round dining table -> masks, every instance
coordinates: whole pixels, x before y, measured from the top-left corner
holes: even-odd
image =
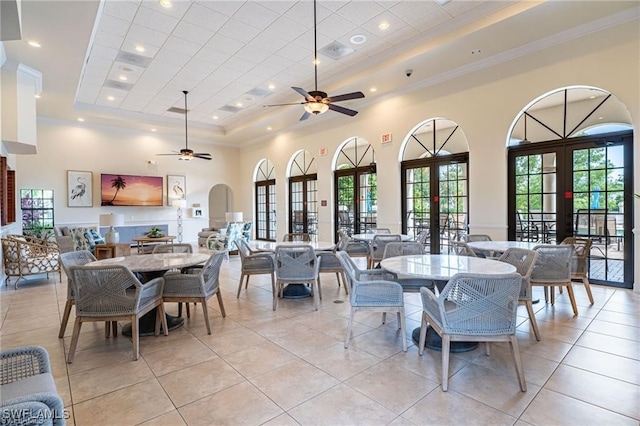
[[[462,256],[447,254],[424,254],[392,257],[382,260],[381,265],[382,269],[400,275],[405,275],[434,280],[437,288],[442,289],[448,280],[456,274],[461,273],[488,274],[509,274],[517,271],[513,265],[495,260],[466,256]],[[430,349],[441,350],[441,337],[430,328],[427,332],[427,340],[425,346]],[[451,342],[450,352],[464,352],[472,350],[478,346],[478,342]],[[418,345],[420,333],[420,326],[412,331],[412,340]]]
[[[492,252],[501,253],[505,252],[509,248],[516,248],[532,250],[536,246],[542,244],[537,242],[519,241],[475,241],[473,242],[468,242],[467,245],[472,249],[484,252]]]
[[[180,269],[195,266],[204,263],[209,259],[210,255],[201,253],[160,253],[156,254],[137,255],[104,259],[91,262],[86,264],[86,266],[96,266],[114,264],[122,265],[126,267],[136,274],[143,283],[157,277],[161,277],[168,271],[174,269]],[[154,309],[140,318],[139,327],[139,332],[140,336],[147,336],[154,335],[156,314]],[[168,330],[170,331],[182,326],[184,322],[183,318],[166,314]],[[131,336],[131,324],[124,324],[122,331],[123,335]]]

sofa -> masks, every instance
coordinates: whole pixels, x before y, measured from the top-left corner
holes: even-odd
[[[60,250],[56,242],[48,240],[41,240],[34,237],[19,235],[7,235],[1,239],[4,270],[6,276],[5,285],[8,285],[11,277],[18,277],[14,285],[17,290],[18,282],[25,276],[30,275],[56,273],[61,277]]]
[[[88,227],[68,227],[66,226],[60,227],[55,226],[54,229],[55,238],[62,253],[73,251],[86,250],[93,251],[96,244],[104,244],[105,242],[104,237],[99,234],[95,229]]]

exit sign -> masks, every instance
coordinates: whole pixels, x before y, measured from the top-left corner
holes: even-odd
[[[392,134],[390,133],[386,133],[381,135],[381,143],[383,144],[390,143],[392,140]]]
[[[327,148],[320,148],[319,150],[319,154],[320,156],[324,156],[327,155]]]

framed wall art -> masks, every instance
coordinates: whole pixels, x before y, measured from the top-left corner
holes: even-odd
[[[68,207],[93,207],[92,180],[92,172],[84,171],[75,171],[69,170],[67,173],[67,201]]]
[[[163,177],[159,176],[144,176],[117,174],[102,174],[101,175],[101,206],[163,206]]]
[[[171,206],[174,200],[186,200],[186,177],[181,175],[167,175],[167,205]]]

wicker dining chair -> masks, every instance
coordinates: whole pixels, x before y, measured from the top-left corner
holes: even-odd
[[[428,323],[442,338],[442,390],[447,392],[448,385],[450,342],[467,341],[486,342],[486,355],[490,354],[489,342],[498,341],[509,342],[521,390],[526,392],[526,384],[516,336],[517,308],[522,279],[518,273],[497,275],[485,274],[460,273],[453,276],[438,296],[425,287],[421,289],[423,312],[419,344],[419,355],[423,354]]]
[[[492,241],[492,239],[489,235],[483,234],[467,234],[462,236],[463,242],[468,243],[472,242],[485,241]],[[476,253],[477,257],[495,257],[495,253],[491,252],[487,252],[478,250],[471,249]]]
[[[143,284],[136,277],[129,269],[123,266],[114,264],[106,264],[99,266],[75,266],[70,268],[76,303],[76,317],[67,362],[73,363],[81,328],[83,322],[110,321],[131,321],[132,327],[133,359],[138,361],[139,355],[139,339],[138,326],[140,317],[157,307],[156,315],[155,336],[159,334],[161,324],[166,336],[168,332],[162,297],[164,285],[164,278],[155,278]]]
[[[197,302],[201,303],[208,335],[211,331],[207,305],[207,300],[216,294],[222,316],[226,316],[223,302],[219,287],[219,276],[222,263],[226,256],[227,251],[218,251],[211,255],[203,267],[195,273],[189,273],[169,272],[164,275],[165,284],[162,296],[164,302]]]
[[[273,310],[277,310],[278,300],[283,294],[285,284],[310,284],[314,300],[314,307],[317,312],[319,305],[319,300],[321,297],[321,291],[318,278],[319,272],[320,262],[313,249],[310,245],[302,244],[297,245],[279,246],[276,247],[275,256],[275,267],[276,287],[273,296]]]
[[[344,285],[345,294],[349,295],[349,291],[344,270],[341,263],[336,254],[339,245],[335,245],[331,250],[317,250],[316,253],[320,259],[319,275],[318,279],[320,284],[321,274],[326,273],[335,273],[339,288],[341,285],[341,280]]]
[[[244,238],[240,237],[236,239],[236,243],[241,261],[241,274],[238,286],[237,297],[239,299],[244,279],[245,285],[245,289],[247,289],[250,276],[253,275],[258,275],[269,274],[271,278],[272,293],[273,291],[275,294],[275,275],[274,257],[272,253],[263,252],[259,253],[253,253],[248,244]]]
[[[461,256],[478,257],[475,251],[468,246],[465,242],[451,240],[449,242],[452,252],[457,255]]]
[[[391,257],[413,255],[421,255],[425,254],[424,247],[421,243],[408,241],[406,242],[395,242],[387,243],[385,249],[383,256],[383,260]],[[425,286],[430,288],[434,288],[434,281],[429,279],[411,276],[400,276],[392,280],[401,285],[404,292],[411,293],[419,293],[421,287]]]
[[[5,425],[49,425],[62,426],[66,425],[63,401],[57,391],[54,378],[51,372],[51,367],[49,355],[46,349],[40,346],[24,346],[12,348],[3,348],[0,354],[0,410],[2,417],[0,424]]]
[[[540,332],[538,326],[533,308],[531,281],[531,276],[538,254],[536,251],[517,248],[508,248],[498,260],[512,265],[516,268],[516,272],[520,274],[522,278],[522,284],[518,300],[520,305],[525,305],[528,313],[529,319],[537,341],[541,340]]]
[[[338,246],[338,251],[344,251],[348,253],[351,257],[366,257],[368,262],[370,251],[370,245],[369,241],[364,240],[360,240],[354,239],[347,234],[344,230],[338,230],[339,239]]]
[[[401,235],[397,234],[381,234],[377,235],[374,235],[371,242],[370,247],[368,266],[369,270],[375,268],[383,258],[385,248],[388,243],[395,242],[402,242]]]
[[[193,253],[193,249],[191,244],[179,243],[175,244],[157,244],[153,247],[152,254],[167,253]]]
[[[373,230],[375,234],[391,234],[391,232],[390,228],[374,228],[374,230]]]
[[[572,307],[574,315],[578,315],[578,310],[572,285],[571,276],[571,260],[573,252],[573,247],[569,245],[538,245],[533,248],[538,254],[531,277],[531,286],[544,286],[545,301],[549,301],[548,292],[548,287],[566,287],[567,291]],[[554,304],[555,300],[554,292],[552,288],[551,297],[551,303]]]
[[[386,320],[386,312],[396,312],[400,331],[403,351],[407,351],[406,329],[403,290],[399,283],[384,279],[390,277],[384,270],[360,270],[346,252],[338,252],[337,255],[343,266],[350,288],[350,303],[351,307],[348,325],[344,345],[347,349],[352,333],[355,313],[360,310],[383,312],[383,325]]]
[[[589,267],[588,262],[590,252],[594,241],[588,238],[568,237],[563,240],[561,244],[571,245],[574,249],[572,258],[571,275],[572,280],[580,280],[584,286],[591,305],[595,304],[588,276],[588,271]]]
[[[283,242],[311,242],[312,240],[311,235],[308,233],[288,233],[283,236]]]
[[[59,331],[59,338],[63,338],[64,336],[70,315],[71,309],[75,304],[75,298],[72,281],[73,276],[70,268],[73,266],[81,266],[96,260],[95,256],[88,250],[80,250],[61,253],[60,260],[67,279],[67,298]],[[105,322],[105,337],[109,337],[110,333],[110,322]],[[113,336],[117,335],[117,322],[113,322]]]

